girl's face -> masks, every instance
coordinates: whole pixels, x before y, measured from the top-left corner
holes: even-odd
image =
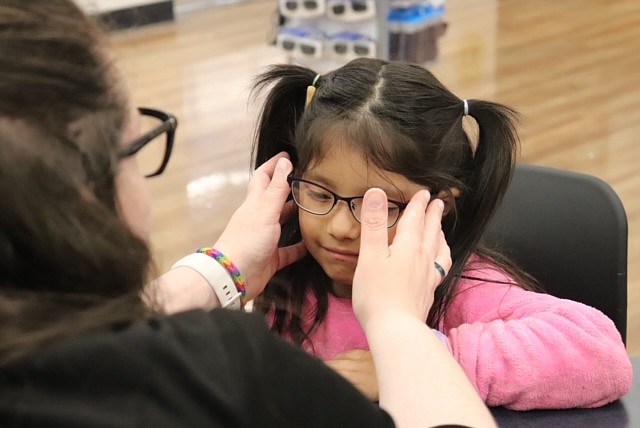
[[[346,203],[340,200],[328,214],[322,216],[309,213],[299,208],[299,221],[302,237],[309,252],[333,281],[334,292],[340,297],[350,297],[353,277],[357,263],[360,243],[360,223],[355,219]],[[361,153],[345,144],[335,144],[320,162],[314,163],[304,173],[302,178],[318,184],[344,197],[363,196],[368,189],[375,187],[383,189],[389,199],[406,202],[417,192],[428,188],[410,181],[402,175],[380,170],[366,163]],[[394,239],[397,223],[389,231],[389,242]]]

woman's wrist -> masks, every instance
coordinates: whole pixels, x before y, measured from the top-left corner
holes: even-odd
[[[252,300],[257,296],[255,292],[255,285],[253,282],[251,272],[252,274],[250,263],[244,255],[242,248],[238,248],[234,246],[225,244],[225,243],[216,242],[212,247],[224,254],[235,266],[239,272],[245,279],[244,288],[244,303]]]
[[[390,309],[374,312],[365,319],[360,321],[363,329],[366,335],[384,333],[388,331],[398,331],[393,328],[389,329],[388,326],[393,326],[398,323],[417,323],[424,326],[426,324],[410,313],[410,312],[398,309]]]
[[[202,276],[217,297],[220,303],[223,308],[238,309],[242,309],[246,300],[246,283],[244,278],[235,264],[223,253],[212,247],[202,247],[194,253],[188,255],[179,260],[173,265],[172,269],[183,268],[187,268],[191,269]]]
[[[211,285],[225,307],[230,306],[236,309],[239,303],[243,308],[247,300],[247,288],[245,278],[236,264],[224,253],[213,247],[202,247],[196,252],[205,255],[215,260],[218,264],[217,273],[222,273],[221,267],[226,275],[218,279],[216,283]],[[221,294],[220,288],[223,282],[227,283]],[[228,283],[227,279],[231,279],[232,283]]]
[[[159,305],[159,309],[170,314],[195,309],[200,309],[209,310],[220,307],[221,304],[218,298],[202,275],[192,269],[185,267],[178,267],[167,272],[155,281],[149,285],[151,297],[150,305]]]

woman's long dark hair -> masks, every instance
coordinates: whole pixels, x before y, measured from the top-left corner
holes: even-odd
[[[437,327],[450,303],[470,255],[475,253],[495,263],[516,279],[522,287],[535,288],[534,281],[505,258],[482,246],[480,240],[487,225],[502,200],[513,173],[518,142],[514,125],[517,115],[513,109],[488,101],[468,99],[468,113],[478,124],[478,142],[472,142],[463,128],[464,103],[436,79],[433,74],[419,66],[372,59],[357,59],[321,77],[316,84],[317,90],[310,104],[305,108],[306,92],[317,74],[312,70],[292,65],[274,65],[256,79],[254,90],[260,92],[270,87],[256,130],[253,164],[257,167],[280,151],[288,151],[297,174],[303,173],[326,153],[325,142],[328,134],[341,136],[377,168],[403,175],[411,181],[438,190],[458,189],[462,192],[453,209],[443,220],[443,228],[452,251],[453,265],[450,273],[436,291],[435,301],[427,321],[430,326]],[[276,274],[256,303],[258,310],[274,313],[272,329],[300,344],[326,317],[331,281],[311,255]],[[284,225],[281,244],[285,245],[301,241],[298,219],[294,218]],[[310,326],[302,320],[304,303],[309,292],[313,293],[318,303]]]
[[[109,59],[101,30],[70,0],[3,0],[0,4],[0,200],[0,367],[59,338],[99,327],[144,317],[147,312],[140,296],[148,273],[150,256],[146,243],[131,232],[118,215],[115,181],[118,167],[118,151],[128,112],[127,96]]]

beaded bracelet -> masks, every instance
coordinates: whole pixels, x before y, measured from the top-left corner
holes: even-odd
[[[202,247],[195,252],[201,253],[213,258],[229,273],[237,290],[241,295],[240,299],[243,307],[246,302],[246,282],[239,270],[231,261],[228,257],[219,251],[211,247]]]

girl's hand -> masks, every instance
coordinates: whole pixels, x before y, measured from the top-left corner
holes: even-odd
[[[292,202],[285,202],[291,190],[286,179],[292,169],[292,165],[286,153],[280,153],[256,169],[249,183],[246,199],[235,212],[214,247],[228,257],[235,264],[246,279],[247,287],[247,298],[251,300],[259,295],[273,275],[279,270],[303,257],[306,252],[305,246],[301,243],[282,248],[277,248],[281,232],[281,224],[293,214],[295,208]]]
[[[344,377],[364,394],[370,400],[376,402],[379,400],[379,395],[377,379],[374,362],[371,353],[365,350],[350,350],[339,355],[333,360],[327,361],[326,364]]]
[[[408,314],[424,322],[433,303],[435,290],[442,280],[441,275],[433,265],[436,261],[447,273],[452,265],[449,248],[440,229],[444,205],[438,198],[429,204],[429,192],[421,191],[414,195],[399,221],[396,234],[392,244],[388,245],[387,212],[387,197],[381,189],[370,189],[365,194],[362,212],[362,228],[359,258],[353,281],[353,292],[352,299],[355,312],[363,328],[367,331],[367,324],[372,317],[394,312]]]

